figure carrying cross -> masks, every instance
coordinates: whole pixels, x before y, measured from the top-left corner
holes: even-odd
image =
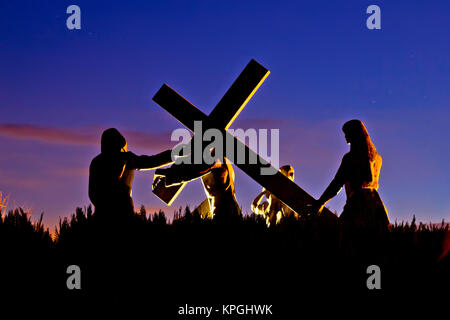
[[[164,84],[152,99],[193,132],[195,121],[201,121],[204,128],[214,128],[220,130],[225,137],[222,141],[232,141],[237,150],[243,150],[245,155],[244,159],[257,159],[256,163],[249,163],[249,161],[240,162],[227,154],[226,157],[258,183],[271,193],[293,211],[299,213],[310,211],[310,206],[316,200],[282,173],[238,139],[230,134],[227,130],[231,124],[259,87],[269,74],[269,71],[252,59],[208,117],[206,115],[168,86]],[[159,179],[153,186],[153,191],[161,200],[170,205],[180,192],[186,183],[172,186],[163,179]],[[322,213],[333,215],[327,208],[323,208]],[[175,169],[173,166],[167,170]]]
[[[291,209],[279,200],[279,199],[264,188],[263,189],[260,194],[256,197],[252,203],[251,208],[254,213],[263,216],[265,219],[268,227],[273,226],[279,223],[284,219],[293,218],[298,218],[298,214]],[[286,176],[293,181],[294,179],[294,168],[290,165],[285,165],[280,167],[280,171]],[[261,203],[264,197],[266,200]]]
[[[221,222],[230,222],[237,221],[241,216],[241,210],[235,196],[235,176],[233,167],[228,159],[224,157],[223,161],[218,159],[211,165],[205,164],[193,164],[186,165],[184,164],[176,165],[168,169],[156,169],[154,184],[161,183],[159,179],[165,179],[165,186],[172,187],[181,185],[201,177],[207,199],[200,204],[194,211],[198,212],[202,218],[214,219]]]

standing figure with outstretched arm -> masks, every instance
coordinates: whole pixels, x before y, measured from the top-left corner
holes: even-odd
[[[170,150],[151,156],[138,156],[131,152],[127,151],[127,142],[120,132],[115,128],[111,128],[104,131],[101,138],[101,153],[94,158],[91,163],[89,173],[89,198],[94,205],[96,215],[111,218],[134,213],[134,207],[132,197],[132,184],[135,170],[146,170],[158,168],[173,163]]]
[[[377,191],[379,185],[378,183],[382,162],[382,158],[377,152],[363,123],[359,120],[350,120],[344,124],[342,129],[345,135],[345,139],[350,146],[350,151],[344,155],[340,166],[334,178],[318,200],[314,206],[314,211],[320,211],[326,203],[332,198],[345,186],[347,200],[340,218],[344,226],[348,226],[358,228],[369,228],[375,231],[382,231],[387,230],[389,224],[388,215],[384,205]]]

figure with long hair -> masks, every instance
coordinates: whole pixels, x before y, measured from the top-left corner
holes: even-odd
[[[251,205],[251,209],[255,214],[262,215],[265,219],[268,227],[278,224],[281,220],[289,217],[293,217],[297,218],[298,214],[293,211],[276,197],[271,193],[264,188],[261,193],[255,198]],[[287,177],[293,181],[294,179],[294,168],[290,165],[287,165],[280,167],[279,171]],[[264,197],[266,200],[261,203]]]
[[[148,170],[158,168],[173,163],[171,156],[171,149],[152,156],[138,156],[131,152],[127,151],[127,142],[121,133],[116,128],[111,128],[104,131],[101,138],[101,153],[92,160],[89,171],[89,197],[95,208],[96,216],[108,214],[110,219],[112,215],[117,216],[121,216],[134,213],[134,207],[132,197],[132,184],[135,170]]]
[[[369,228],[373,230],[382,231],[387,230],[389,224],[388,215],[384,205],[377,191],[379,184],[378,182],[382,163],[382,159],[371,140],[368,132],[362,121],[358,120],[350,120],[344,124],[342,129],[345,135],[345,139],[350,146],[350,151],[344,155],[340,166],[334,178],[318,200],[315,205],[315,211],[320,211],[323,206],[341,190],[342,186],[345,186],[347,200],[342,213],[339,218],[345,226],[349,226],[359,228]]]

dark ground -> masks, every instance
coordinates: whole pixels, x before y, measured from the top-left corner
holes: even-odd
[[[340,226],[325,219],[312,218],[301,221],[287,221],[273,229],[267,229],[263,220],[253,215],[226,225],[202,220],[188,210],[171,224],[167,224],[163,213],[151,215],[139,214],[132,217],[105,220],[97,217],[88,210],[77,209],[77,213],[67,221],[61,222],[54,241],[40,223],[32,224],[26,214],[18,210],[5,216],[0,223],[2,294],[32,297],[49,301],[65,301],[71,303],[100,305],[101,301],[107,301],[102,307],[111,310],[127,306],[128,310],[144,309],[148,316],[159,314],[158,319],[206,319],[194,316],[178,317],[178,307],[186,305],[220,307],[224,304],[272,304],[273,316],[237,316],[236,319],[290,319],[313,308],[315,314],[338,312],[366,304],[376,311],[385,306],[399,303],[400,298],[422,299],[435,296],[448,297],[449,273],[449,256],[437,261],[442,252],[444,240],[449,233],[448,226],[393,225],[387,234],[375,235],[369,231],[344,233]],[[78,265],[81,269],[81,290],[68,290],[66,286],[67,275],[66,268],[70,265]],[[365,284],[369,275],[365,272],[369,265],[378,265],[381,270],[381,290],[369,290]],[[211,319],[232,319],[229,314]]]

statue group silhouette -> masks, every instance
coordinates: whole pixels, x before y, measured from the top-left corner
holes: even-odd
[[[235,180],[233,168],[227,158],[217,159],[212,165],[204,164],[185,164],[175,165],[168,169],[158,169],[173,163],[170,150],[151,156],[138,156],[127,150],[127,141],[117,129],[111,128],[104,131],[101,138],[101,153],[92,160],[89,172],[89,197],[95,208],[95,213],[99,218],[120,220],[124,215],[133,214],[132,185],[135,170],[148,170],[155,169],[154,184],[164,177],[166,186],[181,184],[201,177],[207,198],[196,210],[205,218],[212,218],[218,221],[228,222],[239,218],[242,214],[235,196]],[[287,219],[298,219],[308,216],[319,216],[325,204],[339,192],[344,185],[347,199],[339,220],[344,226],[360,229],[369,228],[380,231],[388,230],[389,222],[387,211],[377,191],[382,160],[371,140],[368,131],[361,120],[350,120],[344,124],[342,129],[351,150],[343,156],[340,166],[334,178],[318,200],[308,204],[309,212],[295,212],[265,188],[251,203],[252,212],[265,218],[268,227],[272,227]],[[293,166],[285,165],[278,170],[293,182],[294,176]]]

